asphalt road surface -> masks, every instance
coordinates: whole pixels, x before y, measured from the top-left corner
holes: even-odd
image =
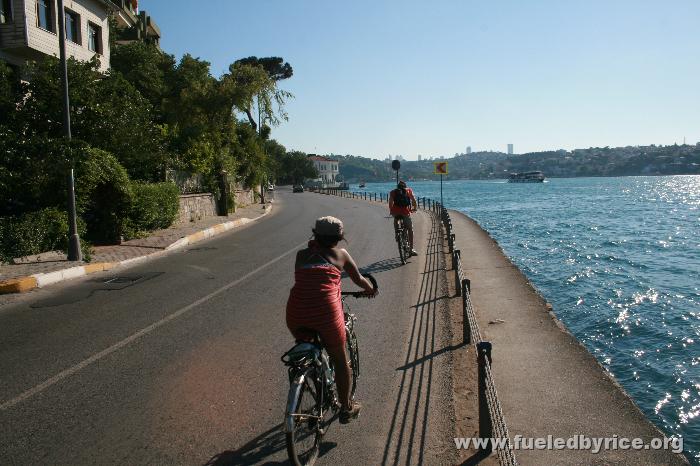
[[[362,373],[357,391],[364,408],[358,420],[344,427],[336,422],[327,431],[318,464],[450,464],[454,462],[452,397],[449,352],[439,350],[447,346],[448,334],[439,298],[444,295],[444,274],[435,221],[425,213],[419,213],[414,220],[419,256],[401,266],[386,206],[324,195],[277,190],[273,213],[253,224],[140,265],[36,291],[0,308],[0,465],[57,464],[287,464],[282,423],[288,386],[286,371],[279,358],[293,343],[284,323],[285,304],[293,279],[294,253],[308,242],[315,217],[333,215],[345,220],[348,249],[362,269],[376,275],[382,294],[376,299],[348,300],[357,317]],[[344,290],[355,286],[345,278]]]

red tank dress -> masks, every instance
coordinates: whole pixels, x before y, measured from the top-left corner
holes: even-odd
[[[307,264],[295,270],[295,283],[290,293],[286,309],[286,323],[294,338],[302,340],[309,339],[312,335],[302,329],[311,329],[319,333],[326,347],[332,347],[345,344],[346,339],[343,308],[341,298],[341,273],[339,269],[324,258],[319,254],[324,263]]]

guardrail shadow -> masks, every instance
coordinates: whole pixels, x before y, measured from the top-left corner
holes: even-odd
[[[417,303],[414,307],[414,318],[404,365],[396,369],[403,372],[383,453],[382,464],[424,464],[429,420],[429,410],[436,407],[431,405],[431,393],[433,388],[434,362],[436,356],[451,351],[449,347],[437,350],[435,348],[439,333],[436,320],[441,299],[447,299],[442,288],[440,273],[445,271],[438,265],[444,260],[440,225],[437,217],[430,215],[432,222],[426,254],[425,270],[422,276]]]

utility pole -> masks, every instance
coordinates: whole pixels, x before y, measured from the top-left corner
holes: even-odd
[[[258,94],[257,98],[258,116],[258,130],[262,146],[263,144],[263,152],[266,153],[265,150],[264,141],[262,141],[262,134],[263,130],[262,125],[262,121],[260,103],[260,97]],[[264,176],[261,185],[261,201],[264,206],[265,203],[266,179]]]
[[[71,127],[69,88],[67,65],[66,50],[65,15],[64,0],[58,0],[58,13],[60,60],[62,75],[63,99],[63,112],[64,134],[69,144],[69,151],[71,151],[71,166],[68,176],[68,202],[69,224],[68,261],[83,261],[79,235],[77,229],[77,217],[75,195],[74,161],[70,144],[72,138]]]

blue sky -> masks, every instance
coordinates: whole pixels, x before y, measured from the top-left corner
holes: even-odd
[[[370,1],[240,0],[141,0],[140,7],[150,13],[162,30],[162,49],[179,57],[186,52],[211,62],[213,75],[221,75],[235,59],[250,56],[281,56],[294,67],[294,77],[279,84],[296,96],[288,105],[289,120],[273,130],[273,137],[290,149],[319,153],[354,154],[380,158],[400,154],[407,158],[453,155],[469,146],[474,150],[505,150],[508,143],[514,143],[516,153],[539,150],[653,144],[694,143],[700,141],[700,9],[699,0],[498,0]]]

